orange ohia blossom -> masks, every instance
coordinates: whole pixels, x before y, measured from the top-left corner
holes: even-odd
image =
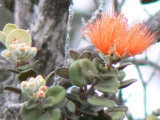
[[[148,27],[143,27],[143,24],[134,24],[130,26],[129,27],[128,22],[126,18],[122,15],[120,15],[116,14],[115,16],[113,15],[110,16],[103,13],[100,20],[99,18],[94,24],[88,23],[88,25],[85,31],[90,40],[99,50],[99,51],[103,52],[103,54],[107,55],[111,55],[111,53],[114,53],[117,57],[121,58],[127,56],[125,55],[134,56],[137,54],[140,54],[156,42],[156,40],[154,40],[156,33],[151,34],[151,32],[146,28]]]

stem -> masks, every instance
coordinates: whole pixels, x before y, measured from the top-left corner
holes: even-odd
[[[147,86],[145,85],[143,86],[144,90],[144,104],[145,114],[145,118],[148,116],[147,111],[147,90],[146,92]]]
[[[147,85],[144,81],[143,76],[142,78],[142,74],[140,70],[139,66],[136,66],[140,79],[143,86],[144,94],[144,106],[145,114],[144,112],[145,116],[146,119],[147,115],[147,95],[146,88],[147,90]]]

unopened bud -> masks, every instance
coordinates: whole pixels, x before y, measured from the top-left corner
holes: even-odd
[[[22,91],[26,89],[27,87],[27,82],[25,81],[24,80],[21,84],[21,89]]]
[[[22,53],[23,52],[25,51],[25,47],[24,46],[20,46],[19,49]]]
[[[9,57],[10,57],[12,53],[11,52],[10,50],[9,52],[7,52],[6,56]]]
[[[43,78],[43,76],[42,75],[38,75],[36,78],[36,79]]]
[[[37,94],[37,98],[41,99],[44,98],[45,98],[45,92],[43,91],[38,91]]]
[[[35,82],[28,82],[28,91],[31,95],[32,94],[34,93],[36,89],[36,85]]]
[[[40,79],[36,79],[36,83],[38,88],[40,88],[40,87],[45,85],[46,83],[45,79],[43,78],[38,78]]]
[[[41,86],[39,90],[44,91],[46,92],[48,88],[46,85],[45,86]]]
[[[16,38],[13,40],[13,44],[19,44],[21,42]]]
[[[30,82],[35,82],[35,78],[33,77],[32,77],[27,81]]]
[[[38,49],[35,47],[30,48],[32,49],[32,52],[37,53]]]
[[[9,48],[10,50],[14,50],[17,46],[14,44],[10,44]]]

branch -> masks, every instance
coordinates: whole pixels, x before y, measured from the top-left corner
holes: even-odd
[[[27,103],[26,102],[20,103],[13,103],[9,101],[6,101],[6,105],[9,110],[14,110],[12,111],[16,110],[20,110],[22,107],[23,106]]]
[[[160,66],[158,64],[148,60],[144,59],[137,60],[135,59],[128,59],[123,61],[124,62],[131,62],[137,66],[140,65],[150,65],[150,66],[155,68],[156,69],[160,71]]]
[[[31,9],[31,0],[15,0],[15,24],[19,26],[20,28],[27,29],[29,28],[29,23],[31,22],[29,22],[31,18],[30,7]]]
[[[67,64],[67,60],[69,56],[69,50],[70,36],[70,32],[72,27],[71,26],[73,19],[74,12],[73,11],[73,7],[74,6],[70,5],[69,10],[69,12],[67,24],[67,30],[66,37],[65,50],[65,56],[64,65],[66,68]]]
[[[147,20],[144,24],[148,26],[149,29],[153,32],[158,32],[156,38],[156,40],[160,41],[160,11],[158,12],[153,16],[149,17],[151,18]]]

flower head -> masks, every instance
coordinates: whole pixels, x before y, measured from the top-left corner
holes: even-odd
[[[154,39],[156,33],[151,34],[151,32],[146,28],[148,27],[143,27],[143,24],[134,24],[130,26],[129,27],[127,19],[122,15],[118,15],[112,16],[107,15],[104,13],[103,15],[102,13],[101,19],[98,19],[95,23],[95,24],[88,23],[88,28],[87,26],[86,33],[87,35],[91,41],[103,54],[108,55],[114,54],[118,57],[120,58],[128,56],[134,56],[141,53],[147,49],[156,42]]]

